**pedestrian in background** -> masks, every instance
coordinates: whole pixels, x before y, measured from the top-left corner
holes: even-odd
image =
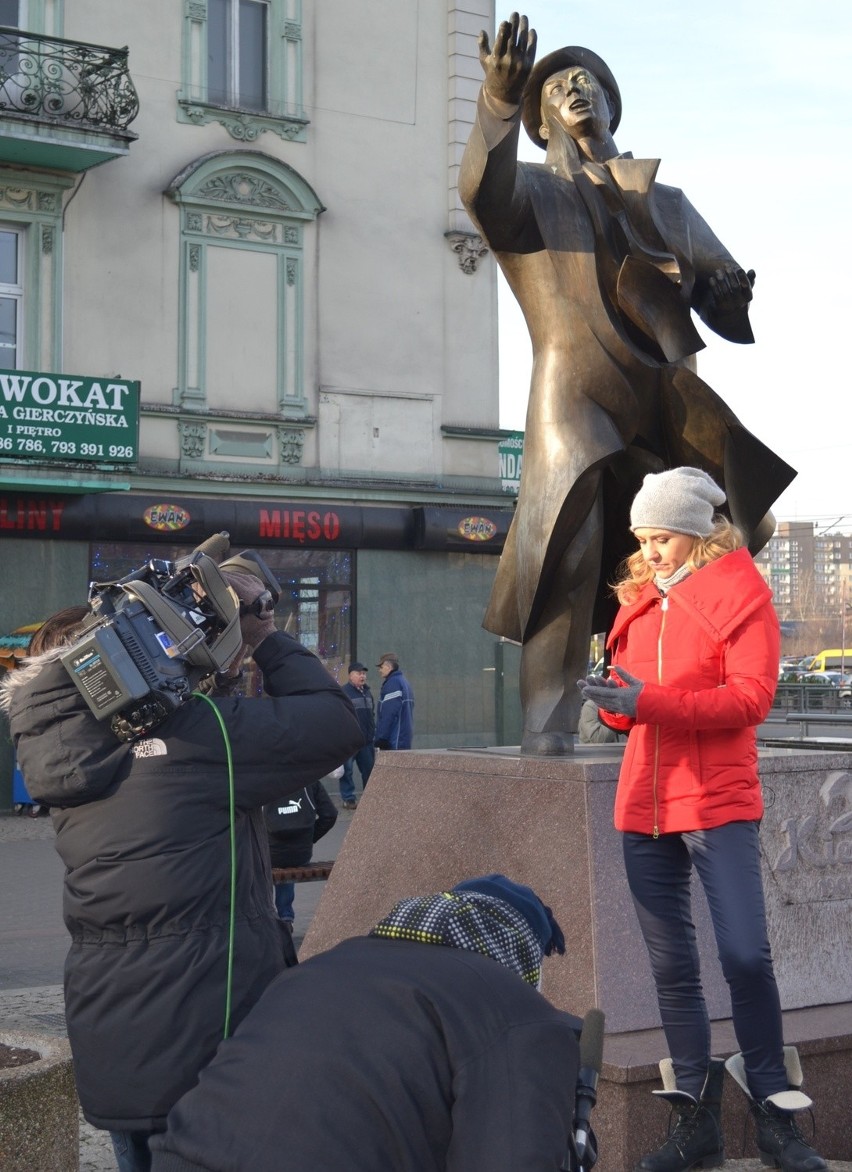
[[[365,739],[365,744],[350,758],[344,763],[340,791],[343,809],[354,810],[357,806],[353,768],[357,764],[361,779],[362,793],[366,786],[375,761],[375,701],[371,690],[366,682],[367,667],[359,661],[352,661],[348,668],[348,682],[343,685],[343,690],[352,702]]]
[[[314,844],[333,828],[338,816],[337,810],[322,781],[318,780],[297,793],[285,797],[264,807],[264,814],[269,844],[272,869],[302,866],[311,862]],[[294,907],[295,883],[290,881],[275,883],[275,905],[279,917],[292,933],[295,916]]]
[[[725,1161],[720,1099],[725,1066],[747,1094],[762,1162],[786,1172],[817,1172],[828,1167],[799,1132],[793,1113],[812,1106],[800,1089],[803,1076],[795,1048],[783,1046],[781,1007],[768,936],[761,871],[759,827],[763,812],[755,729],[770,713],[778,676],[780,633],[770,588],[758,572],[738,530],[718,510],[726,495],[704,470],[682,467],[645,477],[631,507],[630,526],[640,548],[625,562],[614,589],[620,607],[608,639],[615,676],[578,681],[585,697],[598,703],[603,721],[628,734],[615,802],[615,825],[622,833],[627,879],[650,960],[670,1058],[661,1062],[663,1092],[679,1121],[661,1148],[641,1159],[636,1172],[685,1172],[698,1166],[715,1167]],[[733,1027],[741,1052],[724,1062],[711,1057],[708,1010],[703,995],[690,895],[694,867],[707,895],[722,970],[730,989]]]
[[[383,680],[379,702],[375,744],[377,748],[387,750],[407,750],[412,748],[414,697],[413,690],[400,669],[398,655],[392,652],[382,654],[377,665]]]

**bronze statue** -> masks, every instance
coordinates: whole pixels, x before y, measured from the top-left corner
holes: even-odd
[[[608,629],[614,611],[607,587],[619,562],[630,552],[629,505],[645,474],[681,465],[701,467],[726,489],[728,510],[755,553],[775,530],[770,507],[796,473],[743,427],[723,401],[697,376],[694,355],[704,345],[691,320],[691,309],[714,331],[734,343],[754,341],[747,314],[755,276],[738,265],[679,189],[654,182],[659,161],[619,153],[612,137],[622,114],[619,88],[605,61],[586,48],[571,46],[553,52],[535,65],[536,34],[522,15],[501,23],[491,48],[485,31],[478,39],[485,79],[478,98],[476,121],[463,157],[459,187],[467,210],[489,244],[523,310],[532,341],[533,363],[520,494],[483,626],[521,644],[522,753],[558,755],[570,753],[582,699],[574,682],[586,674],[591,633]],[[520,123],[547,155],[540,165],[516,161]]]

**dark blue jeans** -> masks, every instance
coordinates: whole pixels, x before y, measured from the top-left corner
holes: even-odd
[[[295,886],[295,882],[284,882],[274,884],[276,910],[280,919],[293,923],[294,919],[294,906]]]
[[[761,1099],[788,1087],[784,1065],[781,1009],[767,934],[757,822],[735,822],[707,830],[665,834],[657,838],[629,831],[622,836],[628,882],[651,963],[663,1025],[679,1088],[698,1098],[704,1083],[710,1059],[710,1027],[702,989],[690,890],[693,865],[704,888],[711,915],[723,974],[730,988],[733,1026],[743,1056],[749,1087],[754,1098]]]
[[[344,773],[340,783],[340,796],[343,801],[354,801],[356,796],[353,771],[353,766],[357,764],[361,777],[362,789],[365,788],[375,762],[375,749],[373,745],[364,745],[354,756],[346,761],[344,765]]]
[[[149,1138],[155,1133],[151,1131],[113,1131],[109,1133],[111,1138],[119,1172],[150,1172],[152,1164],[152,1157],[148,1143]]]

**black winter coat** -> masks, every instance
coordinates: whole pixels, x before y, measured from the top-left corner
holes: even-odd
[[[224,1043],[194,1089],[170,1113],[166,1135],[152,1140],[154,1172],[485,1172],[557,1172],[568,1149],[579,1057],[576,1019],[559,1011],[516,974],[491,958],[451,947],[365,937],[350,939],[282,974],[270,987],[232,1039]],[[356,997],[341,996],[341,990],[357,990]]]
[[[186,702],[149,736],[130,744],[119,743],[106,724],[96,721],[61,664],[52,661],[12,692],[8,707],[16,754],[30,793],[51,807],[58,851],[65,865],[64,919],[73,940],[65,965],[66,1016],[79,1097],[88,1122],[105,1130],[161,1129],[171,1105],[190,1088],[222,1039],[225,1018],[231,878],[228,769],[222,733],[214,711],[203,698]],[[235,937],[230,1021],[234,1029],[285,963],[284,939],[274,905],[262,805],[331,771],[354,752],[363,739],[351,705],[319,660],[288,635],[275,632],[255,650],[267,697],[214,699],[231,739],[234,774],[236,873],[234,907]]]
[[[299,794],[290,794],[290,798],[296,800],[302,799],[305,809],[311,810],[313,817],[312,824],[290,831],[286,829],[271,829],[267,821],[267,831],[272,868],[299,866],[308,863],[312,857],[314,843],[330,831],[337,821],[338,814],[337,809],[322,782],[318,780]]]

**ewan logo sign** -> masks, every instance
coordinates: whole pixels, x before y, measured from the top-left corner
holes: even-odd
[[[27,458],[40,463],[81,461],[102,464],[129,464],[138,460],[139,409],[140,383],[122,380],[21,371],[0,370],[0,458]]]
[[[495,522],[488,518],[480,516],[468,516],[458,522],[457,531],[459,535],[469,541],[487,541],[492,539],[497,532],[497,526]]]
[[[143,513],[143,522],[154,530],[162,532],[178,531],[186,527],[191,521],[191,514],[182,507],[171,504],[156,504],[145,509]]]

